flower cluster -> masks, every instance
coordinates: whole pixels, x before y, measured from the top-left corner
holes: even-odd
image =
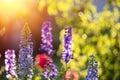
[[[52,59],[45,53],[43,53],[36,56],[36,58],[35,65],[43,69],[47,68],[48,66],[45,64],[49,61],[50,62],[52,62]]]
[[[48,22],[44,22],[42,25],[42,32],[41,30],[42,34],[42,43],[39,49],[41,50],[39,51],[43,51],[41,55],[36,56],[36,60],[38,61],[34,63],[36,64],[37,62],[37,66],[38,66],[43,69],[44,69],[44,74],[45,78],[52,78],[52,79],[56,77],[57,75],[57,71],[56,67],[53,63],[51,56],[54,56],[52,55],[56,52],[53,50],[52,39],[52,35],[51,31],[52,29],[51,24],[48,20]]]
[[[54,79],[57,75],[57,68],[56,67],[52,62],[48,61],[47,60],[46,66],[50,67],[48,69],[47,67],[44,71],[44,75],[46,79],[47,78]]]
[[[19,52],[19,56],[18,63],[19,61],[18,68],[18,74],[20,79],[25,80],[23,79],[32,80],[33,70],[33,54],[32,56],[33,52],[33,42],[31,42],[31,33],[28,25],[26,24],[23,28],[22,32],[21,41],[21,42],[19,46],[20,48]]]
[[[98,68],[97,70],[98,64],[96,60],[95,61],[95,56],[93,55],[91,55],[89,59],[89,62],[87,72],[86,80],[98,80]]]
[[[21,38],[19,46],[20,47],[18,61],[18,70],[17,72],[19,73],[16,73],[15,55],[15,51],[13,50],[7,50],[5,53],[5,67],[7,74],[7,78],[10,79],[11,79],[11,77],[22,80],[32,80],[33,72],[33,42],[31,40],[31,32],[29,28],[28,24],[25,24],[25,25],[22,30]],[[51,58],[55,52],[53,49],[52,40],[52,36],[51,29],[52,31],[51,24],[48,20],[48,22],[44,22],[42,26],[42,43],[40,47],[40,50],[43,51],[42,54],[36,56],[36,60],[35,65],[43,69],[44,70],[43,74],[45,78],[52,79],[52,80],[56,77],[58,72],[56,67],[54,63],[53,62],[52,58]],[[64,43],[64,47],[62,57],[66,63],[66,64],[69,63],[70,59],[73,59],[72,46],[73,46],[72,43],[72,28],[65,28]]]
[[[49,55],[53,55],[54,53],[52,42],[52,35],[51,31],[52,29],[51,24],[48,20],[48,22],[44,22],[42,25],[42,43],[40,49],[41,50],[42,50],[46,51]]]
[[[73,59],[72,46],[73,48],[72,39],[72,28],[71,27],[69,28],[65,28],[64,41],[64,47],[62,55],[63,60],[67,63],[69,63],[70,59]]]
[[[52,79],[56,77],[57,75],[57,71],[56,67],[53,63],[52,58],[48,56],[48,54],[43,53],[41,54],[36,56],[36,58],[35,65],[43,69],[44,69],[44,74],[45,78],[52,78]]]
[[[5,53],[5,69],[7,73],[6,77],[9,79],[12,77],[15,78],[17,78],[16,68],[15,55],[15,51],[13,50],[7,50]]]

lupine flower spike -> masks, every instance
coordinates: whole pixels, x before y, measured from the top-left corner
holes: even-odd
[[[52,42],[52,35],[51,31],[52,31],[51,23],[48,21],[49,22],[44,22],[42,25],[42,43],[40,49],[41,50],[43,50],[46,51],[51,57],[54,53]]]
[[[73,59],[73,54],[72,49],[73,45],[72,38],[72,28],[71,27],[69,28],[65,28],[64,41],[64,49],[63,47],[62,57],[63,59],[66,63],[67,65],[69,63],[70,59]]]
[[[5,53],[5,69],[7,74],[6,77],[10,80],[12,78],[13,80],[13,78],[17,79],[16,66],[15,55],[15,51],[13,50],[7,50]]]
[[[52,35],[51,31],[52,29],[51,24],[48,20],[48,22],[44,22],[42,25],[42,43],[39,49],[42,51],[45,51],[38,57],[40,57],[39,60],[44,60],[42,61],[38,61],[38,65],[44,69],[44,74],[45,78],[49,78],[53,80],[57,75],[57,69],[55,65],[54,66],[51,56],[56,52],[53,50],[52,39]],[[46,54],[47,53],[49,54]]]
[[[57,69],[55,65],[54,66],[53,62],[47,61],[46,66],[50,67],[48,69],[47,67],[44,71],[44,74],[45,78],[49,78],[53,80],[57,75]]]
[[[19,52],[19,56],[18,63],[19,61],[18,74],[20,79],[24,80],[24,79],[28,80],[32,80],[33,70],[33,54],[32,56],[33,52],[33,42],[31,40],[31,32],[29,28],[28,24],[25,24],[25,25],[22,30],[21,41],[19,46],[20,48]]]
[[[86,80],[98,80],[98,68],[97,70],[98,64],[96,60],[95,61],[95,56],[93,55],[91,55],[89,59],[88,65],[87,72]]]

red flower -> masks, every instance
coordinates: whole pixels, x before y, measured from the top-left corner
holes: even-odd
[[[50,61],[48,62],[52,62],[52,60],[47,54],[43,53],[44,54],[37,55],[36,58],[35,65],[43,69],[47,68],[46,64],[45,66],[46,62]]]

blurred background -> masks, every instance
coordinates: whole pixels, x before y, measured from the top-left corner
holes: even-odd
[[[63,29],[68,26],[72,26],[73,30],[73,36],[74,50],[73,48],[74,59],[69,63],[69,67],[74,70],[78,72],[79,76],[79,80],[85,80],[85,79],[87,72],[86,70],[87,68],[88,57],[92,54],[94,54],[95,55],[99,65],[98,67],[99,73],[99,80],[120,80],[120,27],[120,0],[0,0],[0,80],[6,80],[5,78],[4,63],[4,54],[5,50],[10,49],[15,49],[16,51],[16,55],[18,55],[20,38],[21,30],[25,23],[28,23],[32,33],[32,39],[34,43],[34,57],[39,53],[38,49],[40,45],[41,41],[41,28],[42,22],[47,21],[51,21],[52,26],[53,30],[52,32],[53,34],[53,44],[54,48],[56,51],[56,53],[54,57],[56,65],[59,66],[59,64],[64,64],[60,59],[58,60],[61,56],[63,45],[63,37],[64,33]]]

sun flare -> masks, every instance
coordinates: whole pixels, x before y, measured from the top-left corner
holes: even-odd
[[[30,13],[31,9],[31,5],[35,3],[32,2],[35,0],[0,0],[0,16],[4,22],[8,21],[9,20],[15,16],[19,17],[24,16],[26,16]]]

